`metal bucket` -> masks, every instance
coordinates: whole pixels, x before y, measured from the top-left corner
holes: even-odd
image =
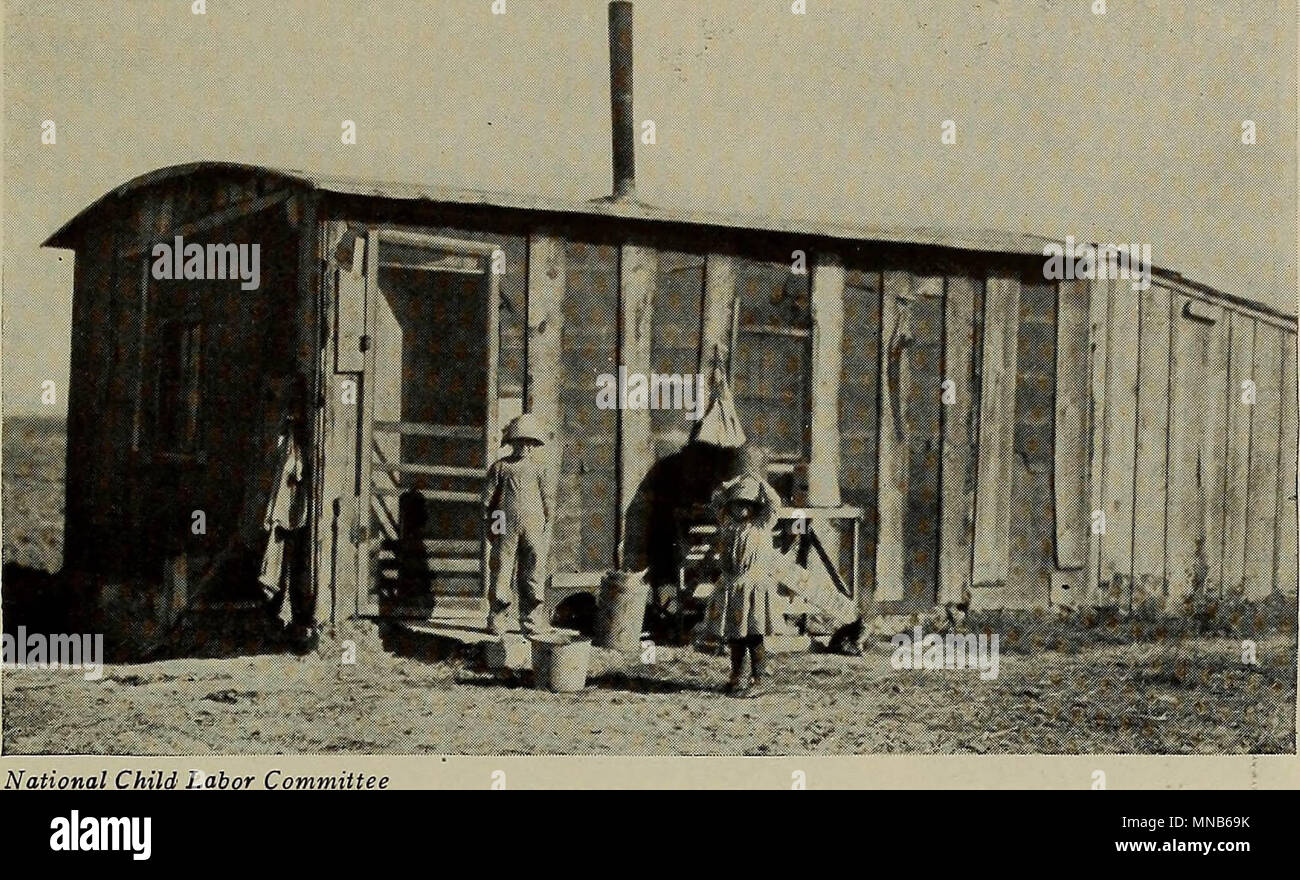
[[[559,633],[531,636],[534,688],[562,692],[576,692],[585,688],[590,656],[591,641]]]

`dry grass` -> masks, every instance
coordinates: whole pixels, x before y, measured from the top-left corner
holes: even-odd
[[[3,457],[1,502],[3,519],[3,562],[47,572],[58,572],[62,563],[64,478],[66,442],[65,425],[63,419],[37,416],[6,417],[3,427]]]

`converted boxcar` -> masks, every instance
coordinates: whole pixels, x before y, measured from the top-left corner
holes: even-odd
[[[615,196],[586,202],[460,192],[215,162],[165,168],[129,181],[85,209],[46,242],[76,252],[69,404],[65,569],[96,584],[103,610],[139,631],[169,625],[204,592],[247,598],[255,587],[216,583],[214,564],[237,545],[268,423],[266,387],[289,380],[305,388],[303,485],[307,535],[292,577],[304,579],[319,623],[382,612],[483,616],[483,537],[477,505],[484,469],[498,453],[501,425],[525,409],[549,428],[555,507],[552,597],[592,590],[604,571],[650,569],[658,585],[673,583],[682,549],[672,518],[723,465],[690,451],[691,414],[682,409],[599,408],[596,379],[603,373],[726,374],[750,445],[762,449],[771,483],[805,511],[849,511],[860,535],[834,527],[822,534],[831,564],[864,615],[924,612],[944,603],[979,609],[1158,604],[1173,608],[1196,594],[1294,592],[1297,582],[1296,317],[1154,268],[1150,288],[1135,291],[1127,280],[1045,281],[1043,238],[707,215],[641,204],[633,190],[630,37],[612,36]],[[180,237],[195,244],[259,243],[260,288],[245,291],[238,280],[159,280],[151,270],[153,246]],[[425,553],[413,575],[400,550],[412,536]]]

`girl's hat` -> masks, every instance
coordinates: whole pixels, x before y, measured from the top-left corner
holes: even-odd
[[[525,413],[518,416],[510,422],[504,433],[504,441],[508,443],[531,441],[539,445],[544,445],[545,437],[535,417],[530,413]]]
[[[727,494],[725,499],[728,503],[739,501],[761,504],[763,500],[763,494],[761,485],[756,478],[745,475],[727,485]]]

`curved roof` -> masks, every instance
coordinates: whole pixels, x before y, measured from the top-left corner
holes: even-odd
[[[576,200],[545,196],[460,189],[423,184],[357,179],[233,162],[208,161],[167,166],[129,180],[97,199],[52,234],[42,246],[70,247],[79,228],[106,205],[156,183],[193,174],[231,171],[278,178],[289,184],[318,193],[419,203],[493,207],[511,210],[730,229],[746,229],[863,242],[940,247],[954,250],[1042,257],[1045,244],[1064,244],[1056,238],[994,230],[844,224],[826,218],[796,219],[716,213],[654,206],[630,199]],[[1295,321],[1295,316],[1263,304],[1185,279],[1177,272],[1153,266],[1153,274],[1188,285],[1208,295]]]

